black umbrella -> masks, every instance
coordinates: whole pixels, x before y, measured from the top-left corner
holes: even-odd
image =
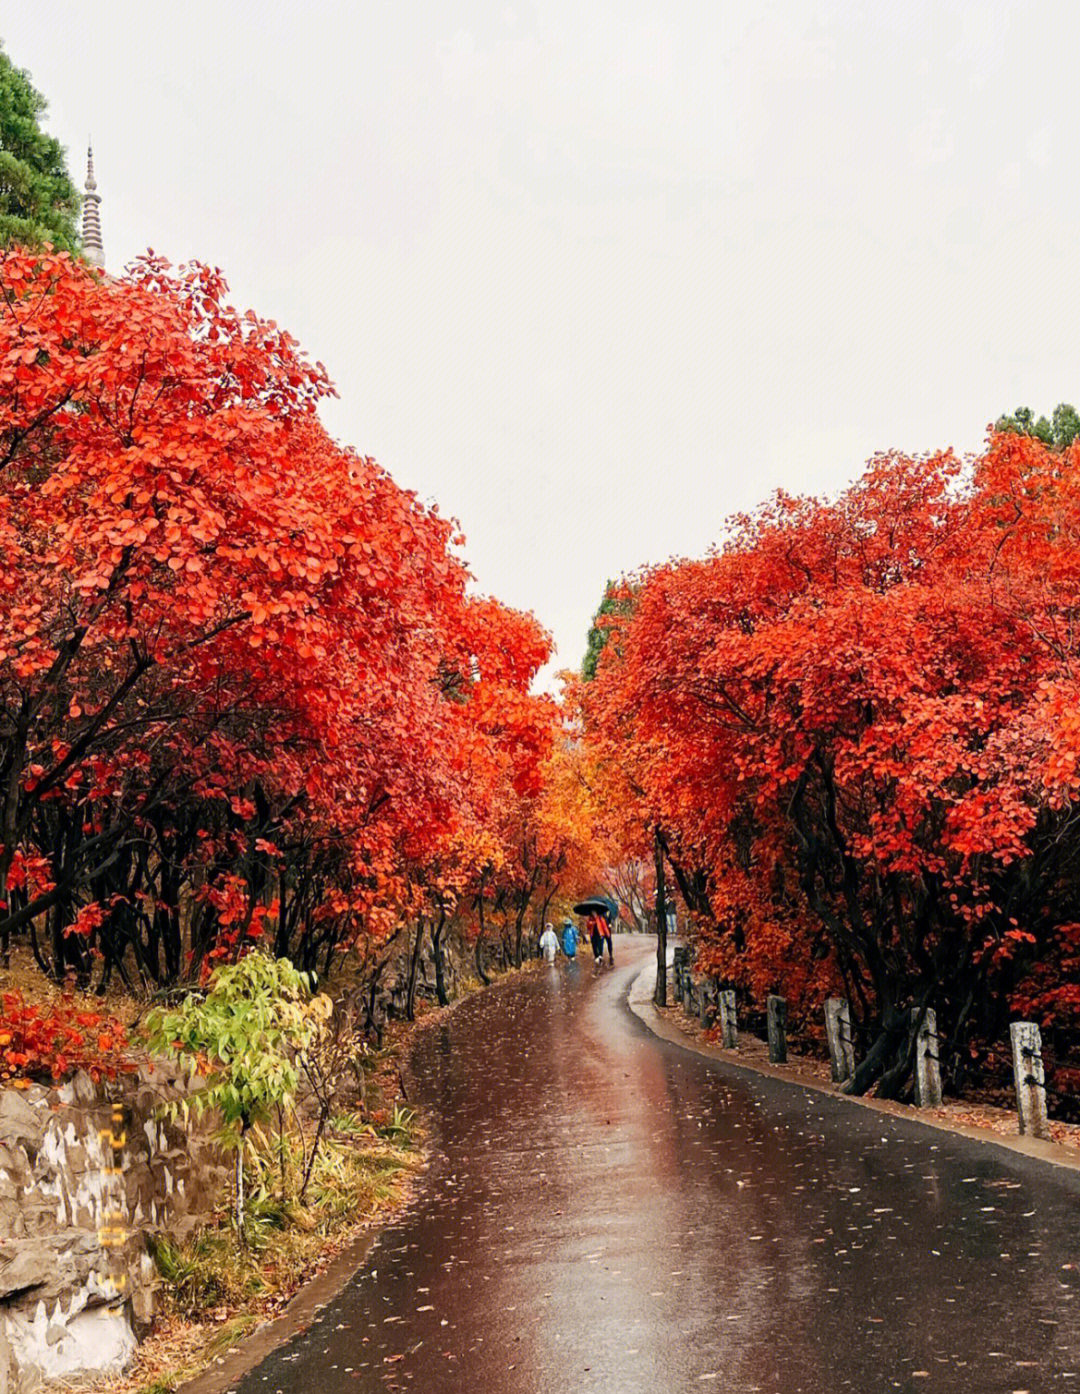
[[[618,907],[615,901],[606,896],[595,896],[586,899],[574,906],[573,910],[576,915],[585,915],[599,913],[611,922],[618,920]]]

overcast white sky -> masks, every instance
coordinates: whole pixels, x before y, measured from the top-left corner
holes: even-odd
[[[462,522],[479,586],[535,613],[556,634],[560,663],[576,667],[605,578],[668,555],[702,553],[728,516],[775,489],[835,489],[877,448],[978,447],[988,420],[1022,402],[1042,411],[1080,396],[1077,308],[1080,5],[964,2],[715,3],[567,0],[418,4],[405,0],[289,3],[5,2],[0,37],[50,101],[49,128],[63,140],[81,183],[87,132],[93,132],[108,266],[114,270],[149,245],[177,261],[194,255],[224,268],[237,300],[284,324],[329,368],[342,396],[324,414],[331,430]]]

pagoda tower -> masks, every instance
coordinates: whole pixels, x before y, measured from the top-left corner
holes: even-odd
[[[101,199],[98,193],[93,161],[92,145],[88,145],[88,162],[83,207],[82,250],[85,261],[91,265],[104,270],[104,258],[99,209]]]

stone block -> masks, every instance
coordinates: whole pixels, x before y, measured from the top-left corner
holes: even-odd
[[[135,1331],[144,1332],[152,1316],[158,1278],[145,1253],[145,1229],[153,1225],[182,1238],[197,1230],[230,1189],[232,1172],[211,1137],[215,1119],[193,1117],[185,1127],[161,1119],[161,1102],[182,1093],[162,1078],[173,1076],[152,1066],[117,1085],[126,1113],[122,1176],[111,1174],[114,1152],[102,1132],[112,1128],[112,1109],[88,1080],[73,1079],[59,1088],[0,1089],[0,1331],[11,1337],[6,1347],[0,1340],[0,1394],[5,1394],[4,1380],[19,1394],[44,1378],[71,1376],[84,1369],[117,1368],[134,1348]],[[114,1214],[127,1216],[120,1229],[131,1228],[126,1241],[103,1248],[101,1230]]]
[[[54,1247],[44,1242],[23,1242],[13,1252],[0,1250],[0,1298],[7,1299],[30,1290],[43,1288],[54,1283],[60,1270],[58,1255]]]
[[[100,1097],[99,1086],[95,1084],[87,1072],[83,1070],[78,1070],[71,1080],[75,1101],[85,1105],[92,1105],[98,1102]]]
[[[787,1040],[786,1036],[787,1008],[786,999],[777,995],[769,995],[767,1001],[767,1027],[769,1054],[770,1061],[774,1063],[785,1063],[787,1059]]]
[[[1041,1037],[1038,1025],[1031,1022],[1012,1022],[1010,1028],[1019,1128],[1020,1133],[1037,1138],[1048,1139],[1050,1135],[1046,1101],[1044,1070],[1041,1053]]]
[[[854,1047],[849,1004],[844,999],[832,997],[827,1000],[825,1006],[826,1031],[832,1078],[834,1082],[842,1083],[853,1076],[855,1068]]]
[[[0,1137],[8,1144],[15,1143],[24,1145],[36,1154],[43,1141],[45,1125],[48,1119],[43,1110],[31,1106],[21,1091],[4,1089],[0,1091]]]
[[[48,1312],[42,1302],[32,1311],[21,1311],[7,1316],[6,1335],[12,1351],[17,1374],[11,1390],[26,1391],[36,1388],[41,1381],[78,1379],[91,1374],[117,1373],[129,1364],[137,1343],[124,1308],[87,1307],[83,1293],[75,1293],[69,1310],[55,1308]],[[59,1324],[63,1334],[56,1335],[54,1329]]]
[[[916,1107],[940,1107],[942,1102],[942,1092],[938,1054],[938,1037],[936,1029],[936,1016],[934,1010],[912,1008],[912,1029],[915,1033],[914,1064],[914,1094]]]
[[[738,1043],[736,998],[734,990],[729,990],[719,992],[719,1016],[721,1027],[721,1044],[727,1049],[737,1049]]]
[[[3,1331],[0,1326],[0,1394],[17,1394],[19,1383],[19,1372],[15,1360],[14,1352]]]

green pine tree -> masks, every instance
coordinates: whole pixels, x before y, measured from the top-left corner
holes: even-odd
[[[995,424],[996,431],[1032,436],[1040,440],[1044,444],[1057,449],[1064,449],[1072,444],[1080,434],[1080,414],[1071,404],[1061,403],[1054,409],[1051,420],[1041,415],[1036,421],[1033,411],[1026,407],[1017,408],[1013,414],[1000,417]]]
[[[39,127],[48,106],[40,93],[34,88],[27,73],[16,68],[0,46],[0,247],[17,243],[34,246],[49,242],[59,249],[76,251],[80,248],[77,227],[80,198],[66,168],[65,153],[60,143]]]
[[[605,586],[604,594],[587,635],[586,653],[582,665],[582,676],[585,681],[592,681],[595,677],[600,656],[610,637],[610,629],[602,623],[603,617],[611,615],[628,616],[632,611],[634,601],[623,592],[618,591],[612,582],[608,581]]]

